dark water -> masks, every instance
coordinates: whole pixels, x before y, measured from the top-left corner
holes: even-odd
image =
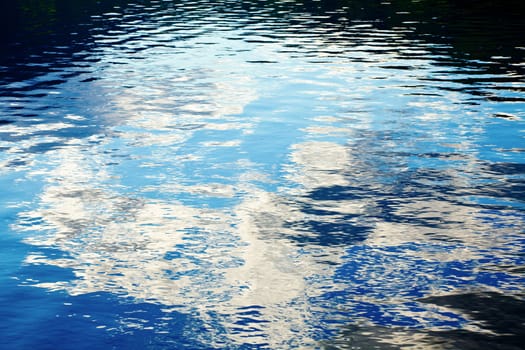
[[[347,1],[161,1],[21,0],[1,3],[0,110],[0,245],[1,249],[0,348],[5,349],[521,349],[525,336],[525,239],[525,6],[522,1]]]

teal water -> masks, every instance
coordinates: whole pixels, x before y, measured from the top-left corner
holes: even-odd
[[[0,344],[7,349],[521,349],[524,337],[525,129],[525,68],[524,10],[519,1],[498,5],[483,0],[474,6],[460,2],[274,1],[18,1],[3,5],[0,68],[0,234],[1,245]]]

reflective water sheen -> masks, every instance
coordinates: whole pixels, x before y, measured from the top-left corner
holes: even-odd
[[[18,1],[2,5],[2,49],[0,59],[0,239],[1,243],[0,342],[8,349],[478,349],[520,349],[524,341],[525,155],[525,32],[523,4],[518,0],[501,6],[489,1],[470,4],[435,0],[378,2],[364,1],[67,1]]]

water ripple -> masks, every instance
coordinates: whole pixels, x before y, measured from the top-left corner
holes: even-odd
[[[31,285],[53,293],[25,292],[25,300],[41,300],[38,315],[53,314],[55,333],[67,328],[125,349],[131,338],[152,348],[385,348],[477,348],[481,343],[517,349],[523,297],[524,158],[523,59],[520,18],[510,14],[498,31],[486,32],[498,22],[473,10],[438,0],[432,9],[421,2],[410,3],[247,1],[177,1],[112,2],[35,11],[12,3],[9,8],[23,17],[12,37],[1,38],[10,51],[0,57],[0,183],[6,194],[0,201],[1,228],[21,247],[18,261],[5,268],[13,279],[0,297],[10,305],[21,300],[13,296]],[[6,321],[14,326],[8,340],[15,347],[41,345],[41,335],[29,332],[27,307],[9,311]],[[500,18],[500,6],[492,3],[489,12]]]

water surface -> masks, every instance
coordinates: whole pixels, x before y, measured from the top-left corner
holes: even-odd
[[[0,235],[2,256],[0,333],[6,348],[29,349],[284,349],[288,348],[363,349],[519,349],[524,339],[525,108],[525,53],[523,7],[518,0],[505,6],[481,1],[476,7],[445,1],[395,2],[337,1],[53,1],[19,1],[4,5],[0,78]]]

